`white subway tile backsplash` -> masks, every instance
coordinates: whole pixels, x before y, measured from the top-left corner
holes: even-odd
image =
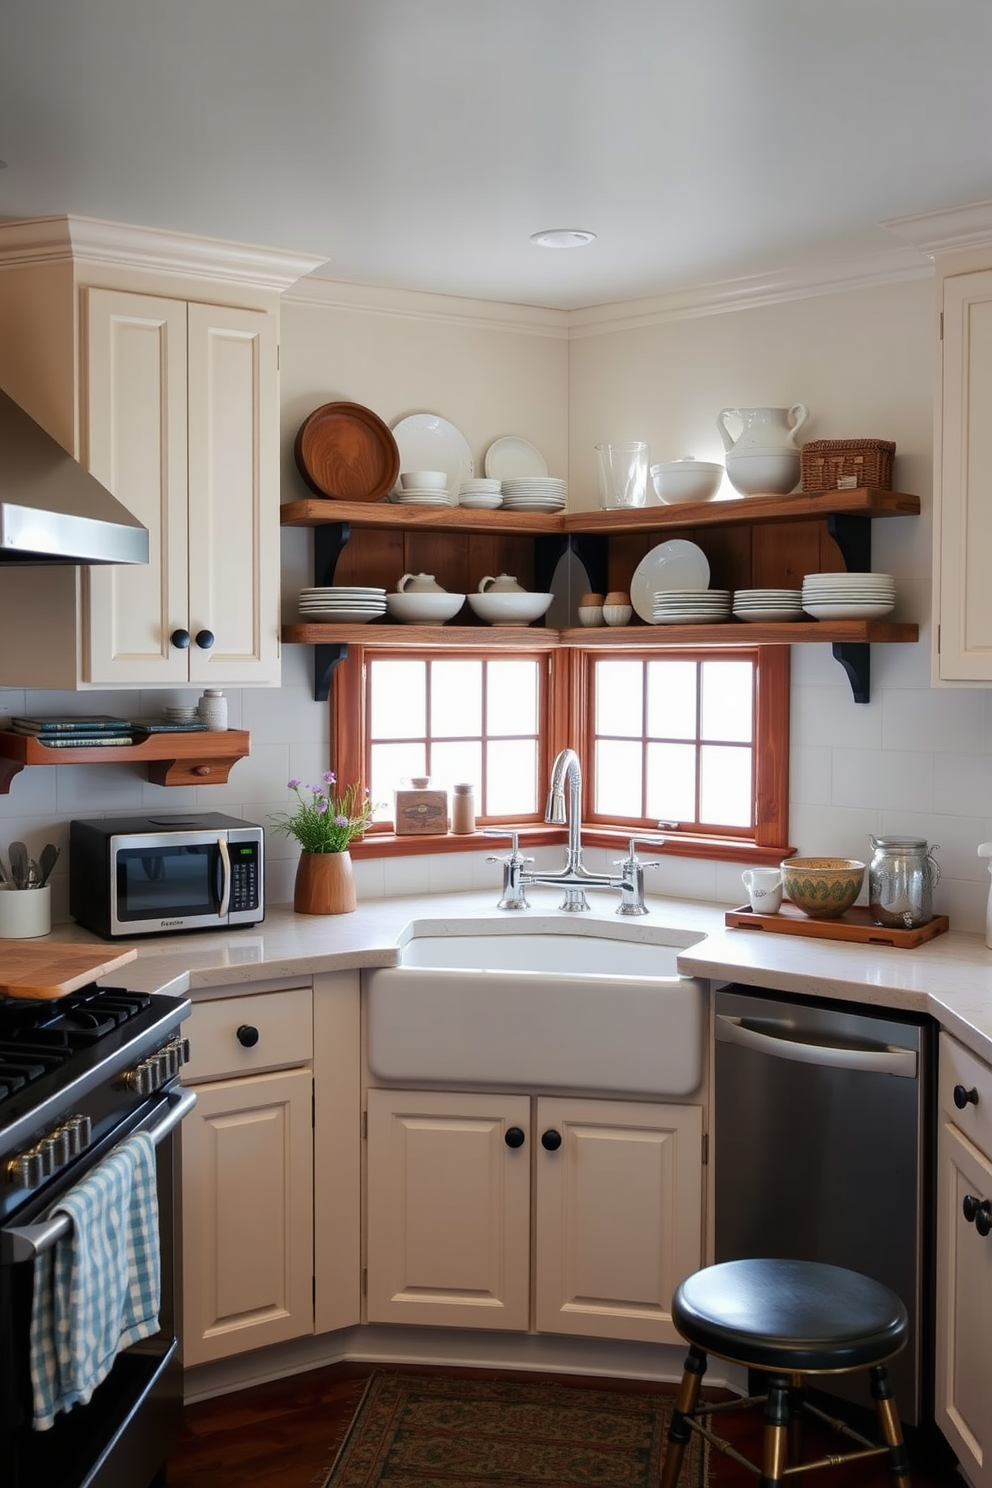
[[[982,703],[980,691],[960,689],[913,689],[894,688],[880,693],[883,724],[880,744],[885,750],[900,751],[905,749],[960,752],[977,751],[981,744]]]
[[[933,758],[930,754],[852,749],[833,749],[832,754],[830,803],[840,807],[877,807],[883,809],[912,799],[922,811],[931,809],[933,793]]]
[[[992,814],[992,758],[985,754],[964,752],[941,751],[934,755],[934,809],[940,812],[972,818]]]

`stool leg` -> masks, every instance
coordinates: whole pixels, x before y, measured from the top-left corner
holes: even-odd
[[[796,1374],[791,1377],[788,1399],[789,1425],[788,1430],[788,1442],[789,1462],[794,1467],[798,1466],[802,1457],[802,1436],[803,1414],[806,1397],[806,1377],[801,1374]]]
[[[787,1459],[787,1442],[790,1419],[789,1402],[790,1378],[780,1374],[770,1374],[768,1378],[767,1395],[764,1412],[762,1469],[760,1478],[761,1488],[780,1488]]]
[[[882,1437],[887,1446],[886,1463],[893,1483],[901,1488],[909,1488],[910,1483],[908,1454],[903,1439],[900,1420],[895,1404],[894,1391],[885,1365],[877,1365],[870,1369],[870,1388]]]
[[[691,1345],[685,1360],[683,1374],[673,1410],[672,1418],[667,1436],[667,1446],[660,1477],[660,1488],[676,1488],[685,1448],[692,1434],[685,1418],[695,1409],[700,1395],[702,1380],[707,1368],[707,1355]]]

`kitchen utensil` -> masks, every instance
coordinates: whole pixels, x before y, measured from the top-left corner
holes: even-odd
[[[801,457],[794,437],[808,420],[808,408],[799,402],[788,408],[757,407],[751,408],[725,408],[718,414],[717,427],[727,452],[726,467],[731,484],[744,495],[789,493],[799,481]],[[727,416],[740,421],[743,428],[735,441],[726,425]]]
[[[318,407],[301,424],[296,437],[294,452],[298,469],[311,490],[320,496],[359,502],[380,500],[392,489],[400,468],[400,453],[390,428],[370,409],[352,402],[332,402]]]
[[[716,495],[725,473],[722,465],[697,460],[693,457],[686,457],[672,462],[655,464],[650,467],[650,473],[657,497],[663,504],[675,504],[685,502],[708,501]]]
[[[649,447],[645,441],[630,441],[622,443],[605,443],[596,445],[598,468],[600,506],[606,509],[643,507],[646,501]]]
[[[0,994],[10,997],[32,999],[55,999],[86,986],[94,980],[117,970],[137,958],[137,950],[132,947],[119,950],[99,947],[67,944],[42,947],[25,947],[5,946],[0,967]]]
[[[11,872],[15,888],[22,889],[27,888],[28,876],[28,856],[25,844],[19,841],[15,841],[10,844],[9,853]]]
[[[43,888],[47,883],[60,855],[60,848],[51,843],[46,843],[41,852],[39,860],[40,872],[40,884]]]
[[[869,833],[868,839],[873,851],[868,871],[869,885],[869,907],[873,923],[885,926],[891,925],[909,929],[928,923],[932,917],[932,890],[939,880],[940,869],[933,855],[937,847],[929,847],[925,838],[905,836],[886,836],[878,838]]]

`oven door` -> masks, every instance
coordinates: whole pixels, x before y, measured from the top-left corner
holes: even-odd
[[[225,833],[207,837],[202,831],[180,831],[155,834],[113,836],[110,840],[110,867],[112,888],[110,934],[124,936],[138,932],[215,927],[226,923],[230,907],[231,875],[230,849]]]
[[[17,1215],[17,1222],[0,1229],[0,1457],[4,1488],[147,1488],[161,1471],[182,1427],[182,1380],[176,1339],[174,1153],[176,1126],[195,1102],[195,1094],[174,1083],[160,1090],[86,1155],[94,1165],[131,1132],[147,1129],[155,1142],[160,1229],[162,1295],[159,1332],[122,1352],[90,1401],[58,1416],[51,1430],[33,1430],[29,1340],[35,1257],[54,1243],[69,1223],[64,1217],[46,1218],[62,1193],[81,1179],[78,1165],[51,1179]]]

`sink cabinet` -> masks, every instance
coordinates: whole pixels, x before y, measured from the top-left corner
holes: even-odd
[[[372,1089],[367,1092],[367,1321],[542,1332],[660,1343],[678,1342],[669,1307],[676,1284],[702,1263],[702,1107],[570,1097]]]
[[[935,1418],[973,1488],[989,1488],[992,1483],[992,1421],[988,1407],[988,1384],[992,1376],[992,1069],[944,1032],[940,1037],[937,1203],[936,1388]]]
[[[278,327],[280,292],[317,261],[85,220],[60,217],[0,225],[0,385],[89,469],[150,529],[149,565],[7,567],[0,597],[0,619],[19,644],[5,648],[1,684],[58,689],[195,685],[278,685],[280,664],[278,539],[279,465]]]

